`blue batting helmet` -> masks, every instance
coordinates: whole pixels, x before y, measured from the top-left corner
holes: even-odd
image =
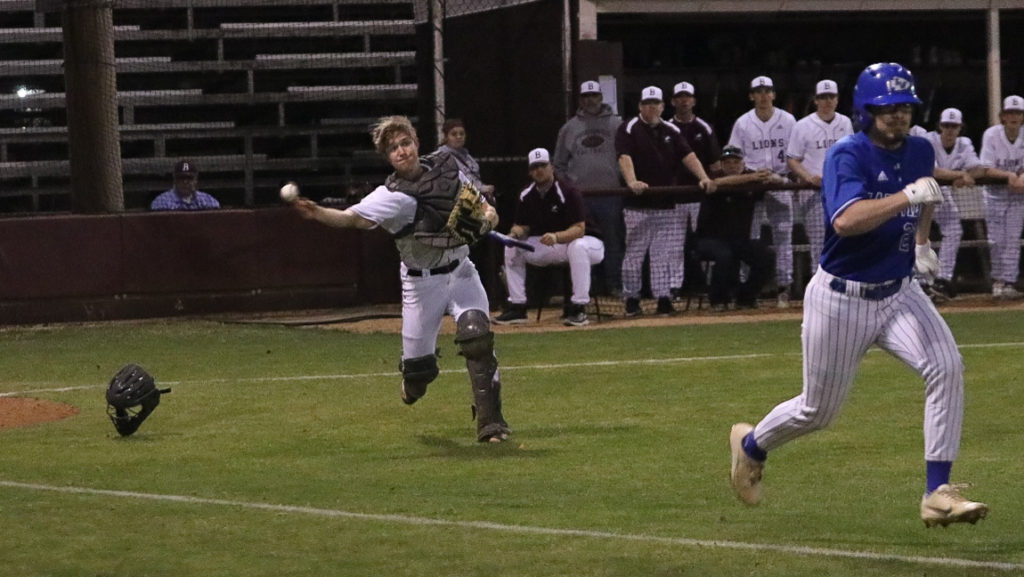
[[[853,101],[854,115],[853,121],[862,131],[870,126],[872,115],[868,108],[872,106],[880,106],[909,103],[916,105],[923,104],[917,96],[913,74],[909,70],[897,63],[876,63],[866,68],[860,75],[854,89]]]

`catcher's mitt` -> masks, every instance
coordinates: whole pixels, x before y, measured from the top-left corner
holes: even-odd
[[[486,218],[486,214],[481,193],[470,183],[463,183],[447,222],[446,227],[452,236],[460,239],[466,244],[473,245],[486,235],[491,228],[491,222]]]
[[[161,394],[169,393],[171,389],[156,389],[154,378],[138,365],[128,364],[120,369],[112,379],[106,391],[107,413],[119,434],[126,436],[132,435],[159,404]]]

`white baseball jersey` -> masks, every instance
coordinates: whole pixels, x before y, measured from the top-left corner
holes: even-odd
[[[1023,130],[1014,143],[1009,141],[1002,125],[997,125],[989,128],[983,133],[980,159],[985,165],[1009,172],[1018,173],[1024,166],[1024,132]]]
[[[758,119],[755,109],[751,109],[736,120],[729,141],[729,145],[739,147],[744,153],[744,160],[747,167],[756,170],[767,168],[782,176],[789,172],[786,160],[786,151],[792,130],[796,123],[795,116],[776,107],[772,116],[765,122]]]
[[[391,234],[395,234],[414,221],[418,203],[413,197],[401,192],[392,191],[381,185],[350,209],[357,214],[383,228]],[[418,241],[410,234],[395,239],[401,260],[407,267],[417,269],[430,269],[469,256],[469,246],[463,245],[450,249],[437,248]]]
[[[800,160],[805,168],[812,174],[821,176],[823,170],[825,154],[830,147],[843,137],[854,133],[850,117],[837,113],[831,122],[825,122],[816,112],[808,115],[796,122],[792,130],[786,152],[787,157]]]
[[[951,170],[969,170],[984,165],[976,152],[971,140],[967,137],[961,136],[957,138],[951,151],[947,152],[941,142],[941,135],[934,130],[923,135],[931,143],[935,153],[936,167]]]

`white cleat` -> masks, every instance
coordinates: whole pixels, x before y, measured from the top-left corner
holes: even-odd
[[[983,503],[970,501],[960,494],[960,490],[970,485],[957,484],[953,485],[943,484],[930,494],[922,498],[921,507],[921,517],[927,528],[939,525],[945,527],[952,523],[968,522],[973,524],[987,516],[988,506]]]
[[[736,494],[743,502],[749,505],[757,505],[761,500],[761,481],[764,463],[755,460],[748,456],[743,449],[742,444],[743,438],[755,427],[747,423],[738,423],[733,426],[730,433],[731,463],[731,483]]]

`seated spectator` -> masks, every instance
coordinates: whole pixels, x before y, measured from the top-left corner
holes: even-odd
[[[518,324],[526,321],[526,265],[545,266],[568,263],[570,267],[573,293],[564,323],[568,326],[582,326],[589,323],[585,307],[590,301],[591,267],[604,259],[604,244],[598,237],[587,234],[586,216],[582,196],[578,191],[556,179],[548,150],[539,147],[529,153],[529,175],[534,182],[519,195],[514,222],[508,236],[526,241],[536,249],[532,252],[514,247],[505,248],[505,276],[509,296],[507,310],[493,321],[498,324]]]
[[[173,175],[173,187],[157,196],[150,205],[150,210],[157,211],[183,211],[216,209],[220,208],[219,202],[212,196],[204,192],[197,190],[198,170],[195,164],[189,160],[181,160],[175,164]]]
[[[457,118],[449,118],[442,125],[443,140],[437,151],[446,151],[454,157],[460,169],[485,196],[490,203],[494,204],[494,186],[482,182],[479,164],[465,147],[467,134],[463,121]]]
[[[774,178],[771,170],[767,168],[756,171],[745,168],[742,149],[732,146],[723,148],[721,159],[721,170],[712,173],[718,192],[709,192],[703,200],[698,221],[697,234],[698,238],[697,253],[700,259],[713,261],[708,288],[708,296],[712,310],[718,312],[726,310],[734,297],[737,308],[757,308],[757,298],[770,274],[774,261],[772,252],[761,240],[749,238],[756,203],[763,198],[765,192],[731,193],[727,191],[729,186],[771,182]],[[745,281],[741,282],[739,271],[742,262],[750,268]]]

